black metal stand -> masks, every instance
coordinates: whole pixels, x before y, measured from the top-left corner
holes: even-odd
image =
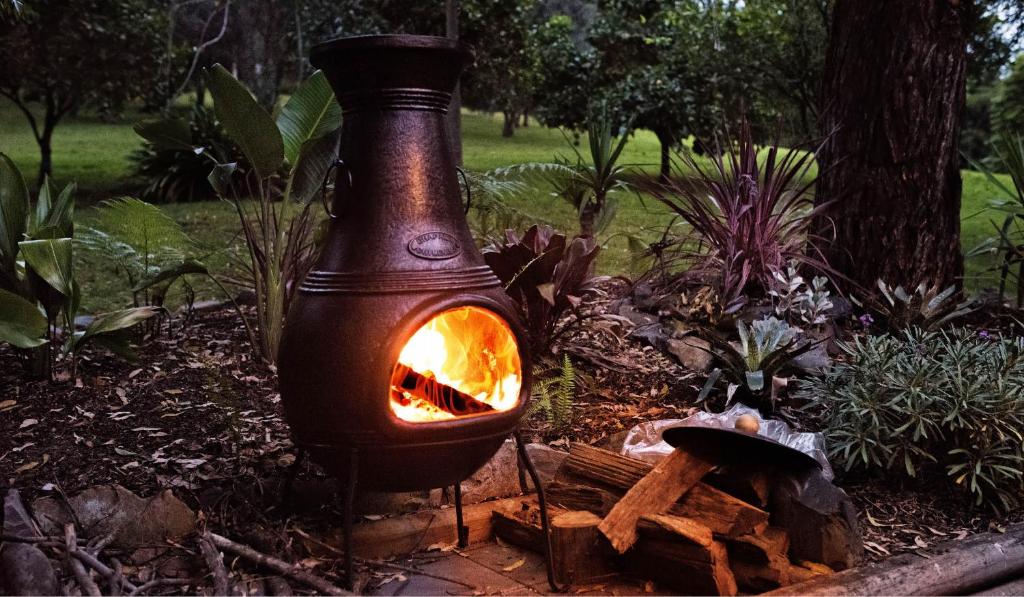
[[[520,465],[524,466],[532,481],[537,493],[540,510],[542,531],[545,537],[545,553],[546,569],[549,585],[554,592],[564,592],[565,588],[558,585],[555,580],[554,567],[552,556],[549,519],[545,491],[537,470],[529,456],[526,446],[518,430],[513,433]],[[358,452],[356,448],[350,448],[350,464],[344,504],[343,538],[344,566],[347,588],[353,591],[355,581],[352,548],[352,529],[354,510],[354,502],[358,477]],[[468,528],[464,523],[461,484],[456,482],[453,487],[458,547],[463,548],[468,547]],[[526,490],[525,481],[520,469],[521,487]]]

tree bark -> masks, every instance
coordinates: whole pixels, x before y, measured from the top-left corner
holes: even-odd
[[[453,94],[447,117],[454,162],[459,166],[463,166],[463,157],[461,131],[461,84],[457,82]],[[455,40],[459,39],[459,0],[446,0],[445,4],[446,18],[446,37]]]
[[[836,1],[826,61],[822,132],[831,136],[821,156],[817,203],[835,201],[833,208],[819,221],[818,230],[828,238],[836,236],[827,253],[832,266],[855,283],[871,289],[879,277],[889,283],[915,286],[922,281],[944,284],[957,282],[963,271],[960,236],[961,179],[958,166],[959,119],[965,96],[966,42],[964,19],[959,3],[942,0],[899,2],[883,0],[840,0]]]
[[[513,137],[518,115],[515,111],[503,111],[503,120],[502,137]]]
[[[671,135],[665,131],[655,131],[660,144],[660,159],[659,182],[663,183],[668,181],[671,174],[671,156],[670,158],[671,147],[676,143],[676,139]]]
[[[238,3],[238,16],[235,34],[235,54],[237,61],[238,78],[246,85],[264,108],[272,110],[276,101],[279,86],[283,72],[285,29],[287,25],[287,12],[285,3],[271,0],[248,0]]]

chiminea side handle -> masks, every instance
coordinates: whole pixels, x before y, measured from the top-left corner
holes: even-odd
[[[353,188],[353,181],[352,172],[344,160],[337,158],[327,170],[324,176],[321,187],[321,198],[325,211],[330,218],[337,219],[338,216],[332,212],[328,198],[327,189],[327,185],[333,171],[339,168],[343,168],[347,176],[348,189]]]
[[[460,166],[455,166],[456,170],[461,177],[465,187],[466,195],[465,214],[468,214],[471,206],[471,190],[469,181],[467,176],[464,170]]]

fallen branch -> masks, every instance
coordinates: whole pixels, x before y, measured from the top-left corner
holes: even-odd
[[[134,584],[122,578],[118,582],[118,576],[117,572],[97,559],[96,557],[84,550],[77,548],[70,554],[85,564],[96,570],[100,574],[106,578],[110,584],[113,590],[115,583],[120,582],[122,587],[129,591],[133,591],[137,588]]]
[[[210,537],[216,547],[233,553],[281,574],[299,581],[321,592],[332,595],[352,595],[352,593],[341,588],[316,575],[300,569],[295,565],[259,552],[245,545],[237,543],[217,534],[210,533]]]
[[[208,530],[202,533],[199,538],[198,543],[203,556],[213,576],[214,584],[214,594],[219,595],[231,595],[230,587],[229,576],[224,564],[222,555],[215,545]]]
[[[157,578],[138,586],[137,589],[129,593],[129,597],[133,597],[137,595],[141,594],[150,589],[160,586],[174,585],[179,586],[186,586],[194,583],[189,579],[165,578]]]
[[[77,540],[74,523],[67,523],[65,527],[66,553],[66,560],[84,594],[96,597],[102,596],[100,590],[82,563],[78,558],[74,557],[77,551]]]

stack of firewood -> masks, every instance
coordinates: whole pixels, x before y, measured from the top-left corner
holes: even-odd
[[[565,584],[592,584],[612,574],[625,573],[653,580],[668,588],[690,594],[734,595],[738,592],[761,592],[800,582],[852,564],[859,554],[859,535],[849,512],[837,507],[821,507],[824,501],[805,480],[795,484],[784,472],[765,465],[721,467],[714,457],[679,448],[655,466],[591,446],[575,444],[547,491],[551,521],[551,547],[557,582]],[[543,552],[544,546],[536,497],[524,499],[519,512],[494,512],[494,532],[500,540]],[[777,505],[781,516],[770,512]]]

